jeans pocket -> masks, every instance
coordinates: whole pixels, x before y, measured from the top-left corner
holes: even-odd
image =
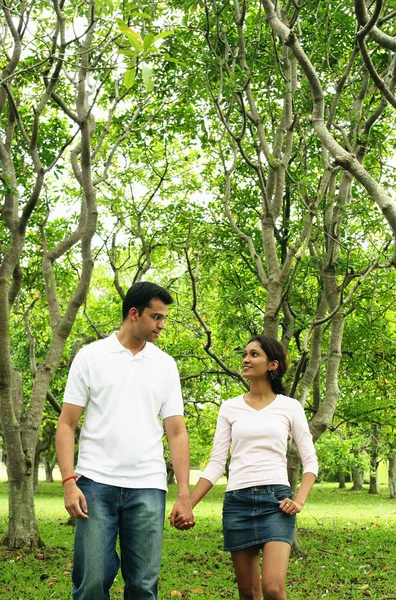
[[[84,476],[82,475],[78,477],[78,478],[76,481],[76,485],[82,490],[85,486],[89,485],[90,480]]]
[[[278,486],[274,486],[274,494],[277,500],[280,501],[285,500],[283,499],[288,498],[292,499],[293,498],[292,493],[292,491],[290,487],[285,485],[276,485]]]

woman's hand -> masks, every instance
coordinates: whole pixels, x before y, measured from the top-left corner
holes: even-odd
[[[179,515],[173,518],[173,520],[171,519],[171,515],[169,515],[169,516],[171,527],[175,527],[176,529],[183,530],[187,530],[193,528],[195,525],[195,519],[186,518],[186,514],[179,514]]]
[[[297,514],[297,513],[301,512],[303,506],[304,505],[296,500],[294,500],[287,498],[286,498],[280,502],[279,506],[284,513],[291,515]]]
[[[291,515],[299,513],[302,509],[310,491],[316,479],[316,475],[313,473],[307,472],[303,474],[301,484],[299,489],[294,500],[287,498],[281,501],[279,505],[282,511],[287,514]]]

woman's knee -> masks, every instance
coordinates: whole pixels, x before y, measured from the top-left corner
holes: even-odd
[[[239,599],[240,600],[261,600],[261,590],[250,586],[251,585],[238,585]]]
[[[286,594],[284,584],[275,580],[271,580],[269,581],[263,581],[262,586],[263,595],[265,600],[286,600]]]

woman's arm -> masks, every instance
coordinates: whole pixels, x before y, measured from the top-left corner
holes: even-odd
[[[223,475],[231,441],[231,424],[229,419],[227,416],[227,402],[221,406],[218,416],[212,449],[209,462],[202,474],[202,478],[210,482],[212,486],[217,482],[219,478]]]
[[[303,474],[301,484],[299,489],[294,500],[286,498],[280,502],[279,506],[283,512],[292,515],[301,512],[301,511],[310,492],[316,479],[316,475],[312,473],[307,472]]]
[[[295,498],[295,503],[299,505],[301,510],[304,505],[309,494],[314,484],[316,479],[316,475],[312,473],[307,472],[303,474],[301,484]]]
[[[304,410],[300,403],[297,400],[294,406],[291,427],[292,435],[296,443],[303,466],[303,473],[300,487],[294,499],[286,498],[280,502],[280,507],[286,514],[295,514],[301,511],[312,488],[315,482],[318,471],[318,464],[315,449]]]
[[[303,473],[310,473],[317,476],[318,472],[318,463],[315,449],[312,437],[306,417],[304,409],[298,401],[295,401],[291,424],[291,430],[292,436],[296,443],[301,461],[303,466]]]
[[[213,486],[213,484],[207,479],[201,477],[193,489],[191,493],[191,504],[193,509],[197,503],[204,497]]]
[[[201,477],[196,484],[190,494],[191,507],[193,510],[196,505],[207,493],[214,485],[207,479]],[[189,529],[188,520],[184,514],[179,514],[181,515],[174,516],[170,526],[174,526],[178,529]]]

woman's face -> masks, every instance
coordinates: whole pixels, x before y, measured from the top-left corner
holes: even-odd
[[[276,369],[278,365],[278,361],[270,361],[261,346],[257,341],[253,341],[246,346],[242,362],[242,374],[246,379],[268,377],[268,372]]]

